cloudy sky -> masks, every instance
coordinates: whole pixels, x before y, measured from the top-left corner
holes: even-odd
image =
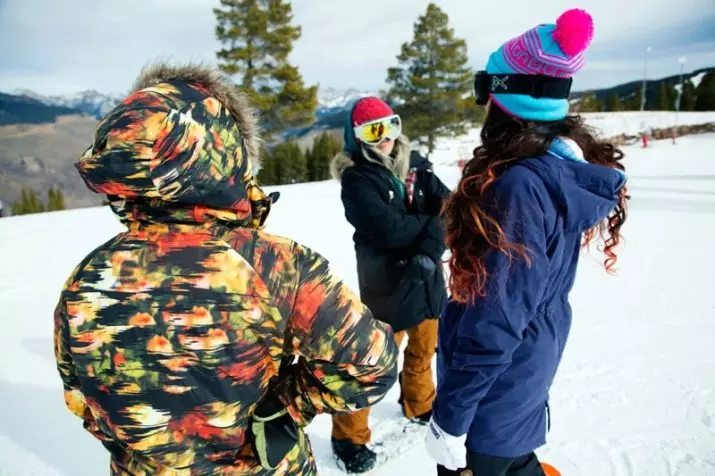
[[[178,61],[199,60],[213,63],[219,45],[214,38],[215,23],[212,10],[219,0],[0,0],[0,90],[9,92],[24,87],[43,94],[66,94],[88,89],[110,92],[126,91],[143,65],[159,57]],[[590,89],[642,78],[646,48],[652,46],[648,65],[649,77],[654,78],[678,73],[678,57],[687,56],[686,70],[715,65],[715,0],[439,0],[438,4],[447,12],[457,35],[467,40],[471,67],[477,69],[483,66],[489,53],[507,39],[539,23],[553,22],[564,9],[576,6],[588,9],[595,18],[596,32],[587,67],[576,80],[575,89]],[[376,90],[383,87],[387,68],[394,64],[401,43],[411,38],[414,20],[426,9],[429,0],[298,0],[293,2],[295,22],[303,27],[303,35],[296,43],[291,58],[299,67],[306,81],[328,87]]]

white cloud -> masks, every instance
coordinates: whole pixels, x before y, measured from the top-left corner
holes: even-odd
[[[92,88],[104,91],[122,91],[128,88],[143,65],[159,56],[181,61],[192,60],[215,61],[215,52],[219,47],[214,37],[215,22],[212,10],[219,0],[63,0],[3,0],[0,19],[0,91],[26,87],[45,93],[65,93]],[[428,0],[298,0],[293,2],[296,23],[302,25],[303,37],[296,43],[292,57],[308,82],[327,86],[375,89],[383,87],[387,68],[393,65],[401,44],[411,38],[414,20],[427,9]],[[577,81],[585,87],[606,86],[635,76],[642,56],[641,43],[666,31],[675,32],[679,26],[713,21],[712,0],[661,1],[643,0],[616,0],[582,0],[579,6],[588,9],[596,20],[596,33],[590,64]],[[489,53],[506,40],[539,23],[552,22],[564,10],[575,5],[569,0],[550,0],[546,3],[529,0],[502,0],[495,2],[464,0],[440,0],[437,4],[447,12],[458,36],[467,39],[471,65],[477,69],[484,64]],[[713,64],[712,53],[715,49],[715,32],[700,42],[683,37],[668,38],[676,45],[669,53],[654,51],[654,74],[656,59],[663,62],[663,74],[676,73],[678,66],[666,67],[670,56],[676,58],[685,51],[695,59],[687,64],[689,68]],[[602,70],[613,65],[611,76]]]

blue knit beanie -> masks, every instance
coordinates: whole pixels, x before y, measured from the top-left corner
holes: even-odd
[[[507,42],[490,55],[486,68],[488,74],[519,74],[542,75],[560,78],[570,78],[585,65],[585,53],[593,37],[593,18],[583,10],[573,9],[565,12],[557,20],[555,24],[542,24]],[[569,104],[568,99],[536,98],[528,95],[508,94],[491,94],[492,101],[508,114],[524,119],[540,121],[553,121],[562,119],[568,114]]]

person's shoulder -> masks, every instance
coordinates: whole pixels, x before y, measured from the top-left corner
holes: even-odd
[[[311,248],[289,238],[259,230],[244,228],[237,228],[227,233],[223,238],[230,246],[247,260],[252,266],[262,268],[273,268],[277,270],[294,271],[306,265],[313,266],[320,266],[327,265],[327,259]]]
[[[262,254],[269,253],[274,256],[286,258],[295,254],[300,245],[291,239],[259,230],[248,228],[237,228],[228,232],[223,238],[231,247],[240,253]]]
[[[493,188],[494,192],[500,195],[519,196],[525,196],[540,195],[546,193],[546,188],[542,178],[530,165],[529,161],[539,160],[528,158],[516,163],[503,172],[495,181]]]

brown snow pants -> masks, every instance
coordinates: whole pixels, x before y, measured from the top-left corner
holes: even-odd
[[[406,335],[408,339],[404,357],[404,364],[401,374],[400,383],[403,396],[403,406],[405,415],[409,418],[422,415],[430,411],[436,394],[431,365],[437,343],[438,319],[426,319],[416,327],[395,333],[396,342],[399,347]],[[370,442],[371,432],[368,424],[369,414],[369,407],[353,413],[333,415],[332,438],[338,440],[349,440],[355,444],[362,445]]]

